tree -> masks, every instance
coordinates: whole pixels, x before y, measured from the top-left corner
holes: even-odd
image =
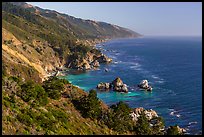
[[[29,81],[21,85],[21,91],[17,94],[26,102],[30,102],[32,106],[43,106],[47,104],[48,102],[47,96],[48,98],[48,96],[44,89],[41,85],[37,84],[32,81]]]
[[[82,114],[82,116],[88,118],[88,117],[94,119],[98,119],[100,116],[102,111],[100,102],[98,98],[97,99],[97,94],[95,90],[90,90],[88,96],[85,96],[78,100],[78,103],[74,103],[78,105],[77,107],[80,111]]]
[[[82,114],[84,117],[88,117],[93,119],[97,119],[101,114],[101,107],[100,102],[97,96],[97,94],[95,90],[91,90],[90,89],[89,94],[87,97],[83,97],[81,101],[81,108]]]
[[[35,90],[35,85],[33,81],[29,81],[27,82],[22,85],[21,84],[21,89],[22,89],[20,93],[20,97],[26,102],[30,102],[28,101],[36,99],[37,93]]]
[[[48,102],[48,97],[47,99],[48,96],[43,87],[42,86],[37,84],[35,87],[35,91],[37,91],[37,95],[35,101],[33,102],[35,106],[36,105],[43,106],[47,104]]]
[[[121,101],[120,102],[111,106],[109,111],[104,114],[102,118],[103,122],[110,128],[112,128],[112,129],[121,133],[127,132],[128,131],[132,131],[133,129],[133,122],[129,114],[130,114],[131,108],[129,108],[129,106],[125,103]]]
[[[135,131],[137,135],[151,135],[151,128],[147,118],[146,117],[143,111],[142,113],[138,118],[138,120],[135,127]]]
[[[59,99],[61,97],[61,93],[64,89],[64,84],[67,83],[63,80],[57,78],[57,77],[53,77],[48,80],[44,81],[43,86],[45,90],[48,95],[48,97],[52,98],[53,99]]]

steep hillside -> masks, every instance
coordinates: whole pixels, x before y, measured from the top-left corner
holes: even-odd
[[[119,26],[103,22],[99,22],[91,20],[86,20],[67,15],[68,14],[63,14],[53,10],[45,10],[41,8],[27,4],[28,3],[18,3],[15,2],[11,3],[22,7],[29,10],[34,13],[42,16],[52,20],[58,23],[67,29],[78,38],[83,39],[100,39],[109,38],[107,39],[113,38],[132,37],[138,37],[142,35],[140,34],[125,28],[123,28]]]
[[[76,108],[72,102],[73,99],[86,95],[86,93],[80,89],[69,84],[66,85],[66,87],[70,87],[69,89],[65,89],[64,96],[55,99],[50,96],[48,97],[43,88],[39,85],[32,83],[27,82],[25,83],[18,81],[18,79],[14,77],[5,77],[3,80],[3,93],[2,91],[3,97],[2,106],[3,110],[2,117],[2,131],[3,135],[24,135],[28,134],[39,135],[49,134],[68,135],[76,135],[99,134],[118,134],[117,132],[110,129],[104,124],[99,122],[99,121],[88,118],[84,118]],[[32,90],[29,95],[24,91],[26,90]],[[37,93],[37,98],[33,96],[36,91]],[[28,95],[29,99],[24,97]],[[24,86],[27,84],[28,86]]]
[[[133,32],[118,26],[113,25],[101,22],[96,22],[88,20],[84,20],[76,18],[50,10],[46,10],[21,2],[10,2],[12,3],[4,2],[2,4],[2,29],[3,65],[8,74],[20,76],[26,79],[32,78],[38,81],[43,81],[45,77],[49,76],[52,72],[57,70],[62,67],[65,67],[85,70],[94,68],[99,66],[98,63],[110,62],[111,60],[91,46],[98,42],[101,42],[107,39],[118,37],[126,37],[139,36]],[[20,72],[24,66],[28,72]],[[37,76],[34,71],[39,73]]]

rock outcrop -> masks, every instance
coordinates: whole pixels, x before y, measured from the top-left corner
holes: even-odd
[[[118,76],[115,80],[110,83],[104,83],[102,82],[97,85],[97,89],[102,90],[113,90],[119,92],[126,92],[127,94],[128,90],[127,85],[123,83],[123,82]]]
[[[140,88],[144,89],[148,91],[152,91],[152,87],[149,85],[147,80],[142,80],[138,86]]]
[[[103,90],[109,90],[111,88],[111,84],[109,83],[104,83],[102,82],[98,84],[97,87],[98,89]]]
[[[83,57],[77,56],[73,58],[70,58],[67,63],[67,67],[70,68],[80,70],[86,70],[95,69],[99,67],[100,65],[100,63],[109,63],[113,60],[112,59],[107,57],[107,56],[101,53],[95,53],[87,52],[85,56]]]
[[[132,113],[130,113],[131,118],[132,116],[133,121],[137,121],[139,116],[142,114],[143,111],[145,115],[148,120],[150,120],[155,117],[158,117],[157,113],[155,113],[157,112],[151,109],[150,110],[146,110],[142,107],[138,107],[140,108],[135,108]]]
[[[166,130],[166,131],[171,130],[171,129],[176,128],[179,134],[182,135],[187,132],[186,131],[184,128],[180,128],[177,124],[176,126],[169,126]]]
[[[96,60],[94,61],[93,61],[91,65],[94,67],[99,67],[100,65],[98,61]]]
[[[113,89],[114,91],[123,92],[128,92],[127,85],[123,83],[123,82],[118,76],[113,82],[112,80]]]
[[[113,60],[112,59],[107,57],[106,55],[102,54],[101,55],[98,59],[98,62],[101,63],[109,63]]]

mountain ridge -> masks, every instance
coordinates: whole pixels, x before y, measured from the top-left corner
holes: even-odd
[[[64,17],[65,20],[73,25],[75,22],[78,26],[78,30],[79,29],[83,30],[84,28],[79,25],[91,25],[91,27],[90,28],[94,26],[99,26],[99,29],[101,26],[104,30],[103,26],[109,26],[113,28],[118,29],[120,31],[125,31],[122,33],[126,33],[127,36],[123,35],[116,35],[115,33],[116,37],[120,36],[118,37],[138,37],[142,36],[142,35],[129,29],[112,24],[104,22],[91,20],[89,19],[83,19],[74,17],[64,13],[60,13],[55,10],[43,9],[39,7],[30,5],[31,4],[23,3],[11,2],[11,3],[16,5],[27,9],[35,13],[36,14],[52,19],[56,19],[55,16],[58,17]],[[92,30],[92,33],[100,35],[100,34],[105,34],[101,31],[103,30],[99,30],[95,29],[97,30]],[[96,39],[98,37],[102,37],[102,35],[101,36],[97,36],[95,35]],[[108,35],[107,38],[111,38],[111,35]],[[98,31],[101,33],[96,33],[96,31]],[[87,39],[87,34],[86,37]],[[67,24],[66,26],[68,26]]]

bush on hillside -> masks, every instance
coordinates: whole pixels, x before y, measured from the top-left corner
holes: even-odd
[[[120,102],[114,105],[110,106],[111,109],[103,115],[102,119],[105,124],[110,128],[112,128],[114,130],[120,132],[118,133],[123,133],[128,131],[132,131],[133,129],[133,123],[132,119],[129,114],[130,114],[131,108],[125,103],[121,101]]]
[[[48,102],[48,98],[47,98],[48,96],[44,89],[41,85],[37,84],[32,81],[29,81],[21,85],[21,90],[18,94],[18,96],[19,96],[26,102],[30,102],[32,106],[43,106],[47,104]]]
[[[179,131],[177,127],[177,125],[173,126],[170,126],[167,130],[167,135],[180,135]]]
[[[151,135],[151,128],[147,118],[146,117],[143,111],[142,113],[138,118],[138,120],[135,127],[134,128],[135,133],[138,135]]]
[[[73,104],[74,103],[76,108],[80,111],[83,117],[87,118],[98,119],[100,117],[102,109],[101,110],[101,105],[99,99],[97,98],[97,94],[95,90],[90,90],[88,96],[85,96],[79,99],[73,100]]]
[[[45,81],[44,80],[43,87],[48,95],[48,97],[50,97],[52,99],[56,99],[56,100],[60,98],[61,97],[61,93],[64,89],[64,85],[69,83],[69,82],[63,79],[59,79],[56,77],[51,77],[51,78]]]

